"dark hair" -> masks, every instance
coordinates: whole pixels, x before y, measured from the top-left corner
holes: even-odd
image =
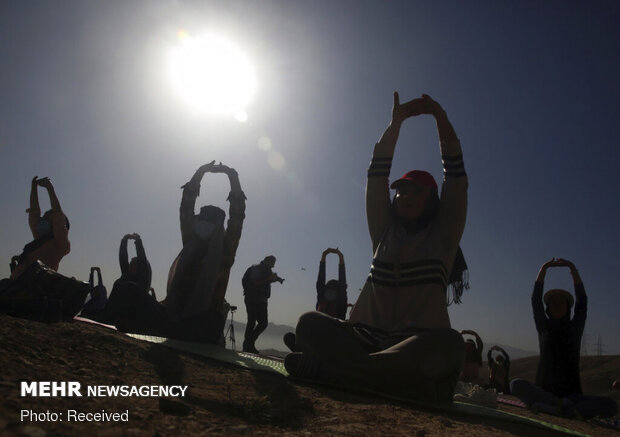
[[[41,216],[41,220],[45,220],[49,222],[51,216],[54,211],[55,210],[49,209]],[[67,229],[70,229],[70,223],[67,217],[65,215],[66,225]]]
[[[223,223],[226,216],[224,211],[218,207],[211,205],[205,205],[200,210],[199,217],[213,223]]]
[[[340,287],[340,283],[339,281],[335,279],[332,279],[326,282],[328,283],[325,284],[325,288],[336,289],[337,289]]]

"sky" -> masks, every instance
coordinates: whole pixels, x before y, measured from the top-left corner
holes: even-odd
[[[87,281],[90,266],[100,266],[109,292],[120,273],[117,250],[123,234],[140,233],[153,270],[153,285],[160,300],[164,298],[169,267],[182,247],[179,226],[180,188],[202,164],[215,160],[236,169],[247,199],[246,220],[225,298],[240,309],[234,319],[245,322],[241,278],[247,268],[269,254],[277,256],[275,270],[286,282],[273,285],[269,308],[269,321],[293,326],[301,313],[315,309],[315,282],[322,250],[338,246],[345,256],[350,303],[355,302],[368,273],[372,256],[364,205],[365,178],[374,145],[390,121],[393,91],[398,91],[403,101],[428,93],[444,107],[461,141],[469,183],[468,216],[461,244],[469,267],[471,288],[465,292],[462,304],[448,307],[453,328],[475,330],[486,340],[537,352],[538,346],[529,297],[540,265],[554,256],[572,260],[579,270],[589,297],[585,338],[592,353],[600,335],[604,353],[620,354],[617,317],[619,302],[617,286],[620,198],[614,189],[620,157],[618,133],[620,58],[619,2],[609,1],[326,1],[298,2],[281,0],[251,1],[0,1],[0,261],[0,278],[9,276],[9,260],[31,239],[26,213],[32,176],[50,176],[70,224],[71,253],[62,260],[59,272]],[[245,123],[221,114],[195,113],[175,92],[166,67],[169,53],[180,44],[180,31],[189,36],[215,34],[234,42],[253,66],[257,82]],[[429,115],[406,120],[395,153],[391,180],[412,169],[425,169],[441,181],[442,173],[435,122]],[[211,203],[227,210],[228,181],[224,175],[205,175],[197,207]],[[546,288],[573,288],[568,269],[552,269],[547,275]],[[328,256],[328,278],[337,276],[337,257]],[[41,192],[42,209],[47,209],[47,196]]]

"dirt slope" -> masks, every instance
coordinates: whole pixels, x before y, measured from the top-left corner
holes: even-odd
[[[45,324],[0,315],[0,435],[54,436],[59,435],[145,436],[192,435],[385,435],[430,436],[456,435],[463,436],[496,435],[507,436],[560,435],[550,431],[494,420],[452,415],[445,413],[401,404],[365,395],[294,383],[275,374],[246,370],[130,338],[112,330],[80,323]],[[141,397],[81,397],[37,398],[20,396],[20,381],[78,381],[83,385],[189,385],[186,397],[164,399]],[[64,413],[70,409],[85,412],[128,412],[128,422],[42,422],[20,421],[21,411]],[[501,406],[505,410],[531,416],[594,435],[619,435],[616,431],[604,429],[588,423],[538,415],[515,407]],[[605,365],[618,369],[618,356]]]

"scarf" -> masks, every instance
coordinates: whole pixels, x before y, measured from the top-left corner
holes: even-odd
[[[469,276],[468,267],[464,255],[459,245],[454,261],[452,269],[449,276],[446,301],[448,306],[453,303],[458,304],[462,303],[462,297],[464,290],[469,289]],[[406,229],[407,233],[416,233],[426,228],[434,218],[438,210],[440,199],[435,191],[435,196],[430,199],[430,204],[424,213],[417,218],[412,220],[404,220],[397,215],[393,199],[391,208],[393,216],[399,225]]]

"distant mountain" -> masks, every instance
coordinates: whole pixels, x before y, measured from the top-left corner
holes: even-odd
[[[270,323],[268,323],[268,326],[265,332],[268,335],[282,337],[285,333],[290,332],[294,332],[296,328],[286,325],[281,325]],[[246,328],[246,323],[234,321],[234,328],[236,333],[243,333]],[[229,322],[228,321],[224,330],[228,329]]]
[[[288,332],[295,332],[295,328],[287,325],[281,325],[269,323],[267,328],[266,331],[267,332],[271,335],[281,337]]]
[[[265,350],[269,349],[275,351],[284,352],[288,352],[287,348],[284,344],[282,339],[285,333],[290,332],[294,332],[294,328],[286,325],[280,325],[269,323],[267,329],[260,336],[256,343],[256,347],[260,350]],[[246,327],[246,323],[233,321],[237,350],[241,350]],[[229,335],[226,335],[226,341],[227,347],[230,347]],[[230,322],[227,322],[225,329],[225,333],[227,333]]]

